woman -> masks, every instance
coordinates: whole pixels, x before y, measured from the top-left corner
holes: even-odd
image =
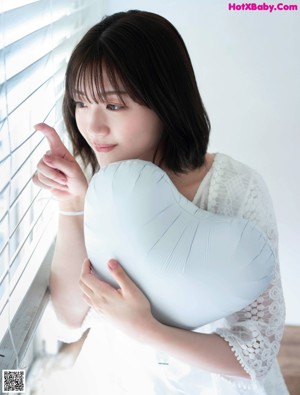
[[[50,189],[60,203],[60,219],[50,285],[52,299],[58,318],[70,328],[91,329],[74,369],[81,373],[78,384],[85,393],[126,394],[140,393],[147,394],[288,394],[276,361],[284,325],[284,307],[278,263],[275,276],[269,288],[253,303],[240,311],[197,331],[190,331],[163,325],[152,316],[148,300],[122,269],[122,263],[111,259],[107,266],[119,287],[118,291],[92,274],[84,243],[82,210],[88,183],[82,171],[72,155],[68,152],[53,129],[44,124],[35,126],[48,138],[51,150],[39,162],[34,182],[42,188]],[[277,231],[271,202],[263,180],[253,170],[225,155],[207,153],[210,124],[199,93],[189,56],[182,39],[174,27],[164,18],[148,12],[131,11],[110,16],[89,30],[74,50],[69,62],[66,75],[66,88],[63,107],[66,126],[73,145],[75,157],[79,156],[85,165],[90,165],[93,171],[112,162],[136,158],[155,163],[165,171],[181,194],[203,209],[219,214],[242,217],[252,221],[264,231],[277,254]]]

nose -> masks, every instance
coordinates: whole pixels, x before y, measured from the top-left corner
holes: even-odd
[[[98,108],[94,108],[90,113],[88,128],[89,134],[94,134],[101,135],[105,136],[105,135],[109,134],[110,130],[107,119],[105,113]]]

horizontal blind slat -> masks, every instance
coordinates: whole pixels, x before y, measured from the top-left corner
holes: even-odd
[[[41,57],[49,53],[55,54],[55,49],[68,40],[72,41],[72,38],[83,29],[77,26],[80,20],[80,14],[78,11],[67,16],[67,20],[61,19],[52,24],[44,26],[26,36],[22,37],[15,42],[7,46],[0,51],[0,58],[5,54],[7,74],[6,75],[6,80],[8,80],[21,71],[32,64]],[[30,57],[27,57],[28,53],[32,53]],[[0,83],[3,82],[0,74]],[[68,28],[65,27],[67,23]]]
[[[11,144],[11,148],[9,152],[6,153],[6,156],[3,156],[0,161],[0,170],[3,165],[3,164],[8,161],[10,157],[16,153],[25,143],[35,136],[36,136],[36,134],[33,130],[32,132],[33,124],[30,129],[30,132],[25,129],[26,130],[26,134],[24,135],[20,133],[21,135],[19,140],[18,138],[18,144]],[[47,121],[56,106],[56,103],[49,108],[47,107],[47,113],[43,113],[43,117],[39,118],[44,122]],[[15,130],[17,133],[19,126],[16,119],[16,125],[12,125],[15,126],[11,128],[11,130]],[[60,99],[61,95],[57,97]],[[9,177],[13,178],[12,176]],[[1,182],[0,185],[1,187]]]
[[[76,13],[82,13],[89,6],[83,6],[79,2],[70,0],[67,4],[66,1],[57,2],[55,8],[53,8],[51,2],[47,0],[40,0],[40,1],[25,5],[23,7],[8,11],[3,13],[3,19],[2,17],[3,25],[2,27],[3,31],[3,46],[6,47],[26,36],[48,25],[54,24],[58,20],[66,18]]]
[[[56,57],[51,60],[52,53],[50,52],[45,55],[13,77],[6,81],[6,89],[5,91],[3,82],[0,86],[0,123],[4,121],[6,117],[10,115],[14,110],[30,97],[33,92],[38,89],[51,78],[54,80],[55,74],[52,74],[53,64],[59,72],[66,67],[66,61],[67,61],[64,50],[68,42],[64,42],[61,46],[57,47]],[[6,99],[6,95],[8,98],[9,104],[7,109],[8,113],[7,115],[6,112],[4,103]],[[61,80],[64,80],[64,75],[62,75]]]
[[[15,281],[14,281],[10,290],[10,295],[8,296],[11,296],[15,290],[20,280],[21,276],[27,268],[30,262],[30,260],[39,244],[40,241],[44,235],[47,230],[47,226],[48,224],[52,219],[53,218],[49,217],[47,222],[45,223],[41,233],[40,233],[39,237],[35,240],[35,244],[33,245],[29,255],[24,264],[22,270],[22,272]],[[47,207],[45,207],[41,212],[34,225],[38,222],[44,213]],[[0,316],[3,311],[7,302],[5,304],[0,311]],[[5,277],[4,276],[0,285],[5,281]]]
[[[4,13],[5,12],[10,11],[14,9],[22,7],[31,3],[33,3],[38,1],[40,0],[8,0],[0,2],[0,12]]]

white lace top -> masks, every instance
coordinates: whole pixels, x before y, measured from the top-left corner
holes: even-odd
[[[237,313],[199,329],[198,332],[216,332],[230,344],[232,350],[243,367],[251,375],[251,380],[232,377],[225,377],[199,370],[148,346],[139,344],[103,322],[95,312],[90,311],[85,320],[82,330],[91,327],[88,337],[84,344],[74,367],[76,391],[87,394],[102,393],[106,395],[131,395],[135,393],[150,395],[184,394],[191,395],[284,395],[288,393],[276,360],[284,327],[285,309],[280,277],[279,265],[277,265],[276,274],[269,288],[253,303]],[[216,213],[250,219],[267,234],[278,256],[278,238],[275,218],[269,194],[263,180],[255,171],[223,154],[216,154],[212,167],[200,185],[193,202],[203,209]]]

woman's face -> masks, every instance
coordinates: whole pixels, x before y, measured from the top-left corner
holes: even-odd
[[[119,92],[114,91],[106,77],[104,83],[106,93],[107,101],[98,103],[94,102],[90,103],[80,91],[74,99],[76,104],[75,115],[78,128],[80,132],[95,153],[100,167],[104,166],[113,162],[129,159],[140,159],[148,161],[152,161],[154,155],[158,147],[163,127],[162,122],[152,110],[133,101],[125,91]],[[91,98],[90,92],[86,92]],[[122,100],[118,97],[121,96]]]

